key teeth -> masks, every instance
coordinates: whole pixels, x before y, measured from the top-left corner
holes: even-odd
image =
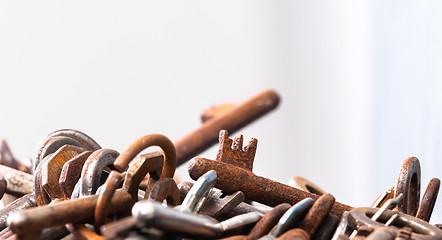
[[[241,167],[250,171],[252,171],[254,158],[256,152],[258,139],[254,138],[253,137],[243,149],[243,135],[239,135],[235,136],[234,140],[230,139],[227,130],[221,130],[219,136],[220,144],[217,155],[216,160],[219,161],[232,164]]]
[[[243,146],[243,135],[239,135],[235,136],[232,149],[235,150],[242,150]]]

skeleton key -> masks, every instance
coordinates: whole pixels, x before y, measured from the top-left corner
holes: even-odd
[[[438,178],[434,178],[430,180],[430,181],[423,196],[417,212],[416,217],[425,221],[429,222],[430,219],[435,205],[439,190],[440,186],[440,181]]]
[[[246,147],[242,149],[243,136],[236,137],[232,145],[232,140],[228,138],[228,132],[224,130],[220,132],[220,145],[217,156],[215,161],[203,158],[197,157],[191,160],[188,165],[190,177],[196,179],[209,170],[215,170],[218,174],[218,179],[216,187],[228,193],[240,190],[245,194],[246,198],[272,206],[285,202],[294,204],[305,198],[310,197],[314,199],[318,199],[318,195],[306,192],[266,178],[254,175],[252,172],[254,156],[256,151],[257,139],[252,139]],[[331,213],[340,217],[344,211],[352,209],[351,207],[337,202],[333,206]]]

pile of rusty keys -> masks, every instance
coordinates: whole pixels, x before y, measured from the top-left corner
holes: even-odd
[[[226,104],[211,109],[203,114],[201,127],[174,143],[162,134],[149,134],[137,140],[121,153],[115,150],[103,148],[95,141],[84,133],[70,129],[58,130],[48,135],[37,147],[32,160],[33,166],[32,171],[15,159],[5,141],[0,142],[0,194],[5,206],[0,212],[0,239],[221,239],[374,239],[442,239],[442,229],[429,223],[440,187],[440,180],[435,178],[431,180],[421,200],[420,195],[421,172],[419,160],[414,157],[406,159],[401,168],[396,186],[388,189],[376,199],[370,208],[354,208],[336,201],[333,196],[302,177],[293,177],[288,185],[255,175],[252,171],[258,140],[253,138],[243,148],[243,135],[230,139],[227,131],[236,131],[274,109],[279,104],[279,97],[273,90],[267,90],[240,104]],[[188,161],[189,174],[195,182],[176,182],[173,178],[176,167]],[[195,156],[215,143],[219,139],[219,148],[215,161]],[[158,146],[162,151],[141,154],[147,147]]]

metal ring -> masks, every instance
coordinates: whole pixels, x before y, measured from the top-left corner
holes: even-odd
[[[170,139],[163,135],[159,134],[149,134],[139,139],[135,142],[130,145],[115,161],[114,166],[121,172],[125,171],[128,167],[129,164],[135,156],[145,149],[151,146],[159,146],[164,152],[164,160],[163,169],[162,173],[161,178],[168,177],[173,177],[176,167],[176,153],[175,148],[173,144]]]
[[[398,204],[398,211],[408,214],[415,217],[419,206],[420,197],[421,175],[421,170],[419,160],[415,157],[408,157],[403,163],[399,173],[394,197],[397,197],[401,192],[404,196],[402,202]]]
[[[36,169],[40,161],[47,155],[56,151],[60,147],[59,143],[54,143],[52,139],[59,137],[63,137],[70,138],[71,143],[69,144],[82,147],[89,151],[93,151],[97,150],[101,148],[99,144],[94,140],[90,137],[84,133],[77,130],[71,129],[61,129],[51,133],[40,142],[34,152],[32,160],[33,164],[33,169]]]

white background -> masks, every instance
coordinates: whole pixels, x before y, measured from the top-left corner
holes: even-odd
[[[332,2],[270,1],[133,1],[129,2],[109,1],[1,1],[0,7],[0,136],[7,139],[15,155],[21,159],[29,158],[39,141],[49,133],[60,128],[73,128],[85,132],[105,147],[123,151],[129,144],[145,134],[159,132],[176,140],[199,126],[199,115],[210,106],[223,102],[241,102],[264,88],[272,87],[281,95],[282,100],[278,109],[240,132],[247,140],[252,137],[259,139],[254,168],[256,174],[283,182],[295,175],[304,176],[335,195],[337,200],[353,206],[369,206],[386,187],[395,184],[402,161],[409,156],[416,156],[422,161],[422,193],[431,177],[442,177],[442,96],[442,28],[441,3],[437,1],[346,1]],[[442,222],[442,198],[438,199],[432,222]],[[216,146],[199,156],[215,158]],[[184,166],[179,171],[182,176],[187,172]]]

